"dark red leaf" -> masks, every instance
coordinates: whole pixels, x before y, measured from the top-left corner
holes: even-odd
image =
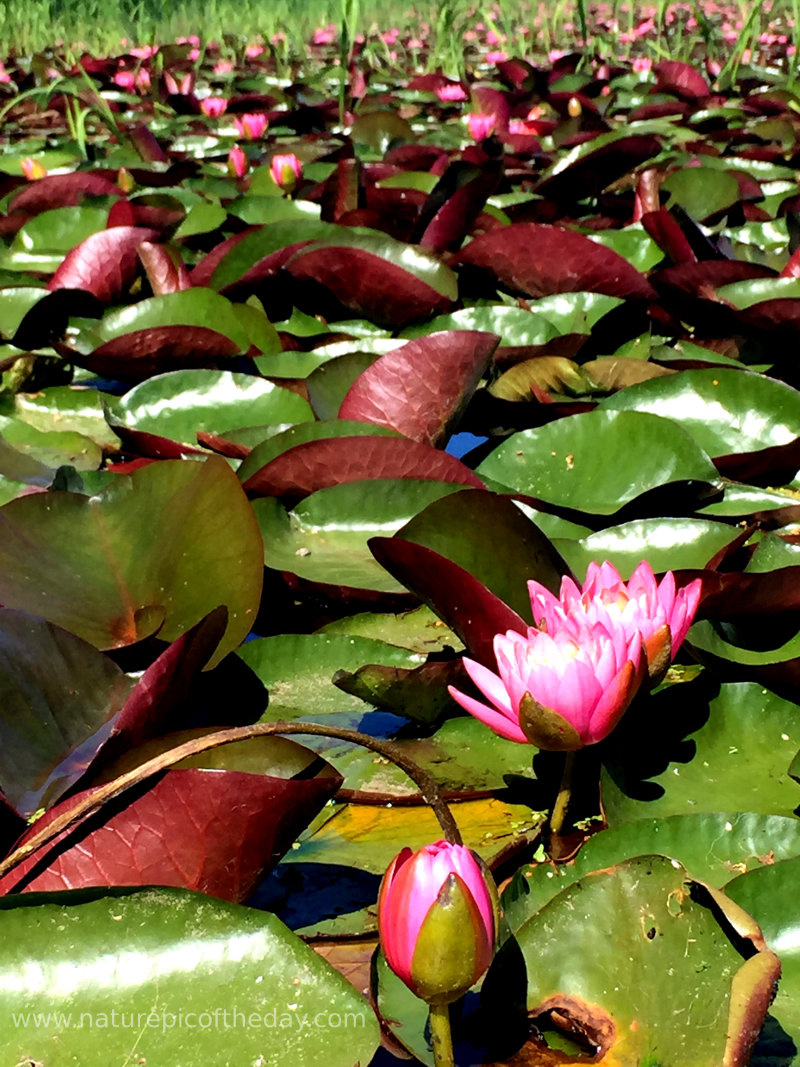
[[[487,200],[495,191],[503,175],[503,164],[499,161],[491,161],[481,168],[459,161],[452,163],[430,194],[424,205],[418,227],[419,236],[418,243],[435,251],[455,251],[460,247],[482,210]]]
[[[237,354],[240,348],[234,341],[207,327],[175,325],[169,325],[134,331],[110,340],[87,355],[71,355],[72,361],[100,376],[125,381],[140,381],[155,374],[172,370],[213,366],[217,359]]]
[[[249,446],[231,441],[217,434],[202,431],[197,433],[197,440],[200,445],[221,455],[236,459],[244,459],[253,449]]]
[[[254,226],[233,235],[220,242],[202,259],[198,262],[191,272],[190,280],[193,287],[209,287],[214,272],[225,257],[237,244],[250,234],[259,231],[262,226]]]
[[[554,175],[540,182],[535,188],[535,193],[560,202],[567,200],[579,200],[599,193],[609,185],[661,151],[661,143],[653,136],[634,135],[614,141],[595,150]]]
[[[176,715],[196,676],[205,667],[224,634],[227,624],[227,609],[221,605],[168,646],[142,674],[116,718],[110,735],[93,763],[93,771],[153,737],[180,729],[188,724]]]
[[[339,418],[374,423],[396,429],[406,437],[432,445],[440,444],[447,434],[449,426],[458,415],[474,391],[499,341],[498,335],[480,331],[443,331],[413,340],[379,358],[360,374],[348,391],[339,410]]]
[[[76,827],[59,835],[0,879],[0,893],[60,890],[93,886],[140,885],[169,885],[190,889],[236,902],[244,902],[267,871],[274,866],[299,833],[335,793],[341,781],[339,776],[287,779],[230,770],[178,768],[128,793]],[[86,794],[80,793],[51,809],[30,830],[36,833]]]
[[[205,455],[203,450],[162,436],[112,422],[111,427],[123,443],[125,451],[132,454],[154,459],[176,459],[191,454]]]
[[[675,95],[690,102],[710,95],[711,90],[705,78],[693,67],[683,62],[675,60],[667,60],[654,65],[653,70],[656,77],[656,92],[671,92]]]
[[[641,216],[641,223],[648,234],[670,258],[677,265],[697,262],[697,257],[691,245],[677,221],[666,208],[660,208],[656,210],[644,212]]]
[[[343,215],[364,206],[363,189],[361,182],[362,167],[360,161],[354,158],[339,160],[336,168],[328,177],[323,184],[321,198],[321,220],[329,222],[338,223]]]
[[[158,231],[134,227],[116,227],[92,234],[68,254],[49,282],[48,289],[53,290],[65,288],[86,290],[106,304],[110,304],[119,299],[134,279],[139,263],[137,248],[144,241],[158,240]]]
[[[67,174],[51,175],[29,183],[13,196],[9,206],[12,212],[25,212],[31,216],[43,211],[65,206],[79,206],[86,197],[110,196],[123,197],[122,191],[114,182],[103,176],[87,172],[74,172]]]
[[[465,569],[438,553],[424,546],[395,537],[391,538],[377,537],[367,543],[379,563],[430,607],[456,632],[473,656],[488,666],[497,665],[493,650],[493,640],[496,634],[512,630],[525,634],[528,627],[518,614]]]
[[[278,496],[294,502],[317,490],[348,482],[380,478],[408,478],[449,482],[477,488],[485,488],[476,474],[454,457],[420,442],[390,437],[348,436],[306,442],[286,451],[248,478],[243,487],[250,494]]]
[[[171,253],[165,246],[145,241],[138,246],[137,253],[144,267],[149,282],[154,295],[161,295],[174,292],[191,287],[188,272],[176,251]]]
[[[491,272],[506,289],[537,298],[556,293],[586,290],[623,298],[654,299],[655,291],[644,276],[620,255],[585,236],[558,226],[532,223],[518,223],[476,237],[455,257],[454,264],[473,267]]]
[[[327,288],[339,302],[354,313],[382,326],[401,328],[413,321],[449,311],[452,301],[412,273],[371,252],[358,248],[343,245],[323,247],[300,252],[289,261],[285,269],[296,279],[317,283]]]

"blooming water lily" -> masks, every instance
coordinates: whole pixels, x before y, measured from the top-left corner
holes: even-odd
[[[463,707],[503,737],[522,743],[531,742],[543,749],[570,751],[601,741],[616,727],[648,671],[654,681],[662,677],[686,634],[700,599],[700,582],[696,580],[677,592],[671,571],[658,584],[648,563],[639,564],[627,585],[611,563],[591,564],[582,590],[569,578],[563,578],[560,599],[536,581],[529,584],[533,616],[537,624],[522,634],[512,630],[495,636],[493,644],[498,674],[466,657],[463,662],[470,678],[491,704],[486,704],[450,686],[450,694]]]

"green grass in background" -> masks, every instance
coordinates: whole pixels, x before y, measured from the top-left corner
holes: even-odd
[[[400,32],[398,43],[390,48],[401,53],[408,37],[421,37],[429,48],[422,63],[412,56],[406,67],[430,68],[440,63],[453,74],[463,68],[464,32],[479,23],[502,38],[501,48],[512,55],[546,56],[550,49],[568,49],[581,44],[583,27],[587,26],[590,48],[603,55],[649,54],[653,59],[713,57],[725,63],[747,48],[758,55],[760,35],[768,30],[789,33],[800,15],[800,0],[775,0],[770,10],[746,0],[733,0],[705,11],[701,0],[688,0],[674,4],[661,0],[650,6],[626,0],[592,3],[587,0],[495,0],[480,7],[470,0],[413,0],[403,5],[394,0],[203,0],[78,0],[3,0],[3,18],[0,22],[0,55],[26,56],[53,48],[72,56],[84,48],[99,54],[119,54],[127,45],[162,44],[183,36],[195,35],[204,42],[215,41],[232,56],[246,40],[261,41],[284,56],[302,56],[315,28],[333,23],[338,34],[346,26],[346,44],[358,33],[369,35],[374,56],[391,51],[377,35],[396,26]],[[639,40],[629,36],[641,19],[655,11],[656,31]],[[724,21],[737,27],[738,40],[723,39]],[[688,33],[680,28],[691,15],[697,23]]]

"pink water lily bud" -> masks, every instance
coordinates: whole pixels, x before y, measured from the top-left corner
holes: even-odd
[[[259,113],[246,113],[239,116],[235,116],[234,123],[239,134],[244,140],[255,140],[262,137],[268,126],[268,120],[265,114]]]
[[[227,163],[229,173],[236,178],[241,178],[246,174],[248,167],[248,161],[244,151],[240,146],[236,145],[230,150]]]
[[[200,102],[200,107],[203,114],[209,118],[216,119],[222,116],[226,110],[228,102],[226,98],[222,97],[207,97]]]
[[[273,157],[270,163],[270,172],[275,183],[287,192],[291,192],[302,175],[302,164],[294,153],[278,154]]]
[[[382,881],[378,902],[378,924],[383,953],[390,967],[416,995],[430,1004],[448,1004],[464,994],[485,972],[492,960],[497,932],[497,894],[490,876],[477,856],[466,847],[439,841],[412,853],[411,848],[404,848],[391,863]]]
[[[638,632],[644,645],[649,673],[653,682],[661,679],[682,643],[697,611],[701,593],[701,582],[698,578],[677,591],[673,572],[667,572],[659,584],[648,562],[641,561],[626,584],[614,566],[607,561],[600,565],[593,562],[588,565],[586,580],[581,589],[568,577],[563,578],[559,598],[537,582],[528,582],[534,620],[539,627],[554,633],[582,613],[590,624],[596,619],[600,608],[611,616],[615,625],[622,628],[629,639]]]
[[[491,707],[449,686],[449,693],[461,706],[501,736],[520,743],[532,743],[545,750],[572,751],[601,741],[615,728],[638,689],[644,676],[645,661],[639,632],[629,637],[604,608],[598,607],[591,622],[582,612],[550,631],[530,627],[525,635],[511,630],[493,638],[498,674],[466,657],[463,663],[473,683],[491,701]]]

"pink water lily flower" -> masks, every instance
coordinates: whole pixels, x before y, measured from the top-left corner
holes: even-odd
[[[209,118],[217,119],[226,111],[228,102],[226,98],[222,97],[207,97],[200,102],[201,111]]]
[[[255,140],[262,137],[268,126],[268,118],[262,113],[246,113],[239,116],[235,116],[234,123],[239,134],[243,139],[250,140]]]
[[[489,879],[476,856],[466,847],[439,841],[412,853],[411,848],[404,848],[391,863],[382,881],[378,902],[378,922],[382,949],[388,964],[415,994],[430,1003],[450,1003],[462,994],[481,977],[491,963],[497,932],[496,903]]]
[[[531,626],[524,635],[513,630],[495,636],[493,644],[498,673],[466,657],[463,662],[472,681],[491,703],[491,707],[449,686],[449,693],[462,707],[501,736],[520,743],[532,742],[542,749],[572,751],[600,741],[612,732],[643,681],[645,663],[639,631],[629,636],[602,605],[598,604],[591,620],[581,611],[564,623],[547,631]]]
[[[435,94],[441,102],[461,102],[467,99],[467,94],[462,85],[455,83],[449,83],[439,87],[435,90]]]
[[[538,582],[528,582],[534,620],[538,626],[552,633],[572,623],[582,613],[592,625],[600,607],[613,618],[614,624],[622,628],[629,639],[638,632],[644,645],[651,678],[660,679],[675,656],[687,633],[698,607],[702,582],[697,579],[678,590],[671,570],[658,583],[650,565],[644,560],[637,567],[626,584],[613,564],[607,561],[602,564],[590,563],[582,590],[571,578],[563,577],[559,599]]]
[[[495,116],[490,114],[476,113],[469,113],[466,118],[470,133],[474,140],[479,142],[489,137],[495,126]]]

